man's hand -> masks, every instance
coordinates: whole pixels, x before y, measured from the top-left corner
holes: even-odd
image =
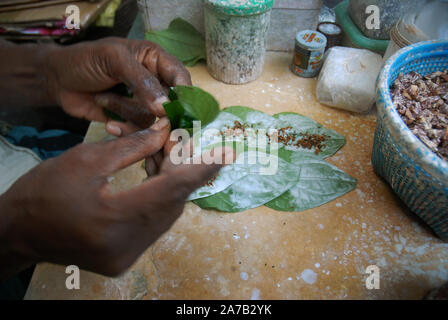
[[[170,132],[169,120],[164,117],[150,128],[112,141],[82,144],[58,157],[44,162],[19,179],[0,199],[0,207],[2,211],[0,228],[0,274],[16,271],[18,266],[24,267],[29,264],[44,261],[67,265],[74,264],[82,268],[110,276],[114,276],[124,271],[141,255],[144,250],[172,225],[182,212],[185,201],[189,194],[217,173],[222,165],[172,165],[167,157],[159,172],[132,189],[113,194],[108,189],[108,177],[118,170],[160,151]],[[217,151],[215,157],[222,157]]]
[[[108,119],[103,112],[104,107],[135,123],[139,128],[148,128],[156,116],[164,116],[163,102],[167,100],[165,90],[168,86],[191,85],[190,75],[182,63],[155,44],[147,41],[130,40],[117,38],[108,38],[102,40],[66,46],[35,44],[17,45],[0,39],[0,87],[1,105],[8,108],[49,106],[59,104],[71,115],[104,122]],[[135,98],[131,99],[107,93],[111,88],[120,83],[126,84],[133,92]],[[120,135],[120,126],[109,125],[107,130],[116,135]]]
[[[81,43],[72,46],[52,48],[46,58],[45,68],[49,93],[54,99],[68,114],[90,120],[106,122],[107,118],[102,109],[107,108],[141,128],[147,128],[153,123],[155,116],[164,116],[165,112],[162,104],[168,100],[166,95],[167,87],[179,85],[191,85],[190,75],[182,63],[152,42],[122,39],[118,38],[110,38],[98,41]],[[133,99],[105,92],[119,83],[124,83],[130,88],[134,95]],[[110,123],[107,128],[109,132],[115,135],[122,135],[123,125],[115,123]]]
[[[165,116],[165,111],[162,104],[168,100],[166,93],[170,86],[183,85],[191,85],[191,79],[188,71],[180,61],[166,52],[158,45],[148,41],[129,40],[120,38],[109,38],[98,41],[87,42],[65,47],[54,47],[50,49],[44,59],[45,72],[49,94],[67,113],[73,116],[94,121],[106,122],[106,132],[118,137],[127,135],[149,127],[154,121],[156,116]],[[125,83],[133,93],[133,98],[124,97],[107,91],[119,83]],[[146,168],[149,175],[153,174],[155,168],[159,166],[162,159],[162,153],[158,153],[151,157],[146,159]],[[105,107],[129,121],[125,123],[108,119],[104,112]]]

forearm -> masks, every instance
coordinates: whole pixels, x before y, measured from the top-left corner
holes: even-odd
[[[55,52],[59,48],[55,45],[47,45],[35,44],[17,45],[6,41],[0,40],[0,105],[7,107],[46,106],[57,104],[51,93],[52,89],[48,83],[48,75],[47,66],[50,59],[50,54]]]

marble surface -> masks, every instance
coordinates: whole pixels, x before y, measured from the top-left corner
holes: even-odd
[[[320,105],[315,98],[316,79],[300,79],[289,71],[290,55],[285,53],[268,53],[262,78],[245,85],[226,85],[211,78],[202,64],[190,69],[194,84],[212,93],[223,107],[234,105],[246,105],[271,114],[288,111],[301,113],[346,136],[348,144],[328,161],[358,179],[358,189],[323,206],[300,213],[282,213],[263,207],[236,214],[226,214],[203,210],[191,203],[187,203],[183,214],[170,230],[148,249],[128,272],[115,280],[81,270],[80,290],[66,290],[65,285],[65,267],[44,263],[37,266],[26,299],[406,299],[420,299],[427,291],[448,281],[448,245],[438,239],[408,211],[385,183],[373,171],[370,159],[376,120],[375,110],[367,115],[358,115]],[[146,177],[140,162],[116,174],[111,183],[116,190],[130,188]],[[380,269],[380,290],[366,289],[366,267],[376,264]],[[92,122],[86,138],[88,142],[105,138],[104,125]]]

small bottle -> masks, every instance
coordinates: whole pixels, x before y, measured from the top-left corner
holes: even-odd
[[[295,74],[301,77],[311,78],[317,76],[322,66],[323,58],[327,41],[326,37],[322,33],[311,30],[304,30],[296,34],[295,47],[293,61],[291,65],[291,71]]]
[[[343,36],[342,27],[336,23],[330,22],[323,22],[318,25],[317,30],[324,35],[327,39],[327,44],[325,50],[326,51],[335,46],[339,46],[341,44]]]
[[[207,65],[209,73],[216,79],[225,83],[234,84],[243,84],[257,79],[262,73],[266,48],[266,40],[270,19],[270,11],[275,0],[205,0],[205,23],[207,58]]]

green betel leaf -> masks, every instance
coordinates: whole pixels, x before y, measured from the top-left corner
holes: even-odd
[[[212,145],[215,147],[231,147],[235,150],[237,154],[248,151],[260,150],[262,152],[272,153],[276,156],[276,150],[270,145],[265,133],[259,131],[256,127],[256,125],[247,125],[246,121],[230,112],[220,112],[217,118],[202,130],[201,143],[202,150],[207,149]],[[248,110],[259,118],[263,118],[267,117],[269,122],[273,118],[261,112],[250,109]],[[265,143],[264,146],[260,146],[260,139],[265,139]],[[244,130],[240,129],[244,123]],[[259,126],[263,128],[264,124]],[[197,148],[195,152],[199,152]],[[222,111],[228,110],[227,108]]]
[[[240,164],[247,167],[249,173],[224,190],[211,196],[192,201],[203,209],[211,209],[226,212],[239,212],[258,207],[274,199],[285,192],[291,187],[297,183],[300,172],[298,168],[291,164],[273,155],[264,155],[260,152],[251,151],[244,153],[244,164]],[[270,159],[270,164],[262,164],[258,160],[256,164],[249,164],[249,158],[254,157],[256,158],[261,156],[265,159]],[[277,164],[276,172],[272,174],[261,174],[260,169],[267,169],[276,162]]]
[[[329,202],[355,189],[357,184],[356,180],[338,168],[324,161],[317,158],[313,158],[309,155],[302,156],[295,151],[291,158],[291,162],[295,167],[300,168],[300,173],[299,182],[279,197],[265,204],[269,208],[279,211],[292,212],[298,212],[320,206]]]
[[[213,144],[215,146],[224,146],[225,136],[226,132],[228,128],[232,128],[236,122],[241,122],[242,119],[229,113],[224,112],[220,112],[214,120],[204,127],[202,131],[201,142],[201,146],[204,150],[208,146]],[[232,137],[236,140],[244,141],[243,137],[238,136]]]
[[[248,107],[240,106],[234,106],[223,109],[223,111],[234,115],[240,118],[243,122],[243,124],[248,124],[251,128],[258,129],[265,129],[267,130],[276,128],[277,123],[278,121],[273,117],[265,113]]]
[[[185,129],[193,129],[193,121],[201,121],[201,125],[206,125],[215,119],[219,112],[219,104],[210,94],[199,88],[191,86],[178,86],[170,89],[168,97],[172,100],[163,104],[165,110],[170,120],[172,129],[182,128]]]
[[[272,129],[280,130],[284,128],[288,128],[288,134],[298,135],[288,146],[280,141],[278,146],[288,150],[300,152],[304,152],[315,155],[322,159],[332,156],[346,143],[345,138],[334,131],[323,127],[322,125],[311,119],[296,113],[282,113],[272,116],[266,114],[260,111],[254,110],[250,108],[241,106],[235,106],[224,109],[223,112],[229,113],[240,118],[243,124],[247,124],[254,129],[264,129],[268,132]],[[316,155],[316,147],[312,146],[309,149],[292,145],[303,137],[303,133],[313,136],[324,136],[326,140],[322,143],[322,147]]]
[[[174,92],[170,95],[173,96],[175,93],[177,100],[181,102],[186,114],[195,120],[201,121],[201,126],[205,126],[214,120],[218,116],[219,112],[219,104],[214,97],[205,91],[197,87],[191,86],[177,86],[170,89]]]
[[[257,110],[242,106],[234,106],[223,109],[219,120],[216,124],[212,122],[209,126],[223,131],[227,128],[232,128],[237,121],[251,129],[256,131],[262,129],[269,133],[271,129],[276,129],[280,135],[282,129],[288,128],[287,133],[291,135],[295,135],[295,138],[286,144],[280,140],[278,146],[280,152],[286,153],[289,151],[309,154],[324,159],[336,153],[345,143],[345,138],[334,131],[323,127],[322,125],[311,119],[296,113],[282,113],[274,116],[274,117]],[[311,144],[308,148],[294,146],[299,140],[303,140],[306,135],[314,139],[322,136],[324,140],[319,147],[316,155],[316,146]],[[223,123],[221,118],[222,114],[233,115],[232,119],[228,115]],[[247,138],[245,142],[247,144],[250,138]],[[270,143],[269,148],[274,147]],[[254,148],[245,148],[249,150]]]
[[[262,112],[245,106],[229,106],[231,107],[227,107],[221,111],[226,112],[232,114],[238,117],[242,120],[245,121],[248,113],[254,112],[266,114]]]
[[[286,150],[298,151],[315,155],[322,160],[333,155],[341,148],[345,145],[346,141],[345,137],[330,129],[325,128],[320,124],[309,118],[296,113],[280,113],[273,116],[278,120],[277,129],[291,127],[291,129],[287,131],[292,134],[297,134],[296,141],[302,137],[301,134],[305,134],[325,136],[326,138],[323,144],[324,146],[318,154],[315,153],[315,147],[309,149],[301,147],[300,148],[292,145],[285,146]]]
[[[217,116],[214,120],[207,125],[205,126],[204,130],[209,129],[225,130],[226,128],[230,128],[235,125],[236,120],[241,122],[242,120],[241,118],[230,113],[224,112],[223,111],[227,109],[223,109]]]
[[[205,41],[203,36],[190,24],[186,21],[180,18],[175,18],[170,24],[168,28],[164,30],[147,32],[145,35],[145,39],[156,43],[169,53],[173,55],[188,66],[193,66],[200,60],[205,60],[206,56]]]
[[[188,200],[194,200],[211,196],[224,190],[240,179],[249,174],[249,169],[247,166],[239,165],[237,160],[235,163],[226,166],[221,169],[217,175],[213,178],[205,185],[196,190],[189,196]],[[244,157],[244,154],[241,154],[237,157]]]
[[[185,111],[182,105],[179,101],[175,100],[173,101],[164,103],[163,106],[167,115],[170,120],[172,130],[176,129],[180,127],[180,122],[181,118],[183,118],[185,114]]]

